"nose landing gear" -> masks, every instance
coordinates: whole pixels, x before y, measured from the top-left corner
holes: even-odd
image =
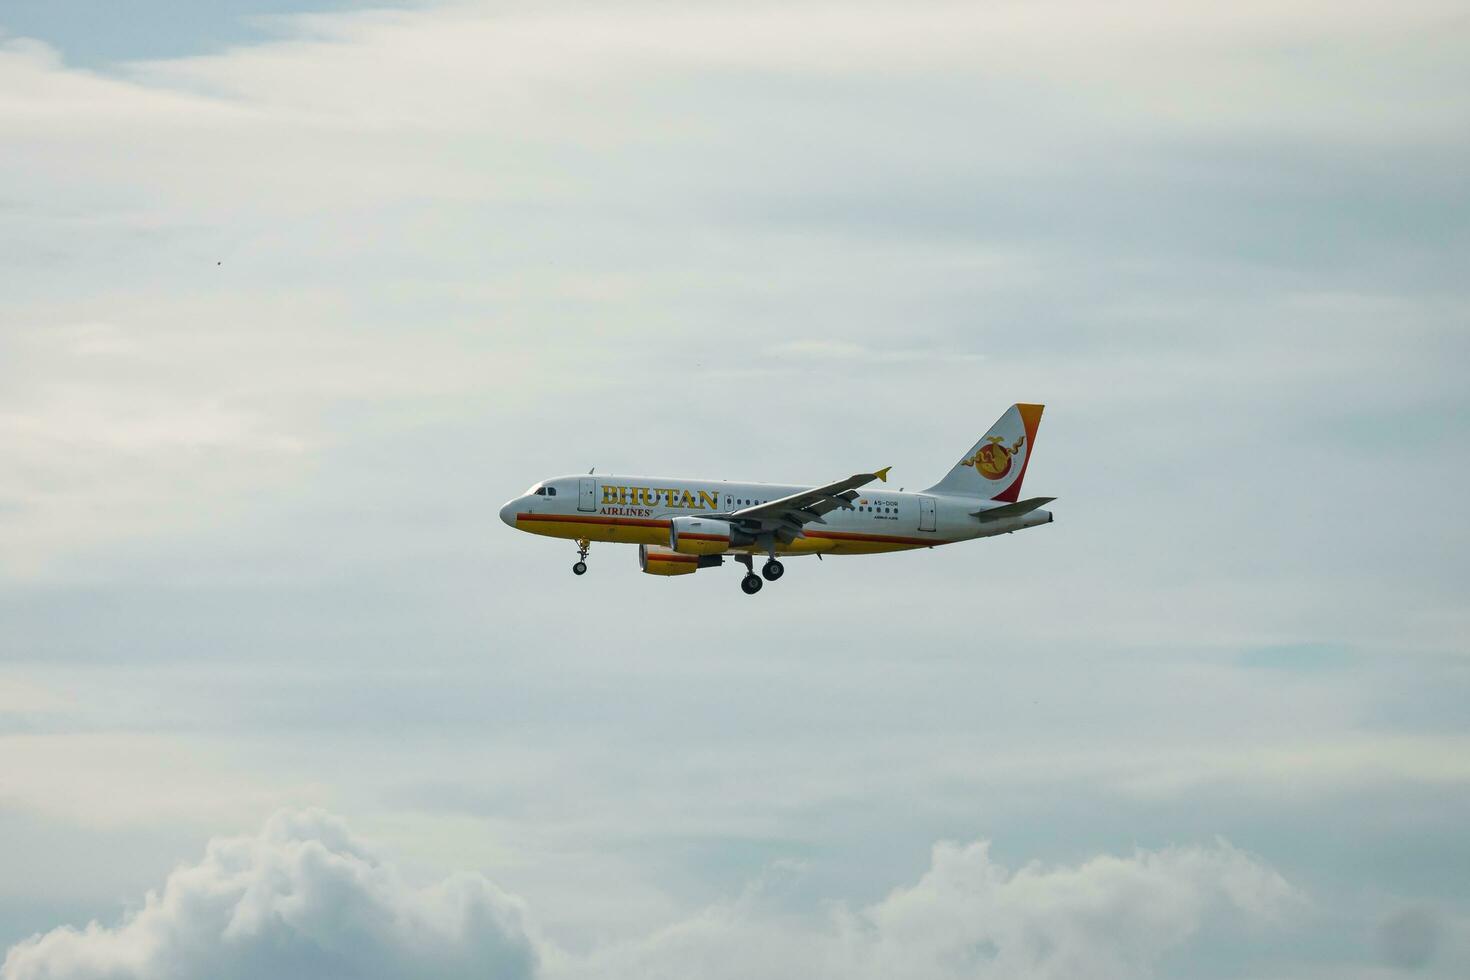
[[[586,559],[588,556],[590,548],[590,541],[587,539],[578,539],[577,542],[579,559],[572,567],[574,574],[580,576],[586,573],[587,569]]]

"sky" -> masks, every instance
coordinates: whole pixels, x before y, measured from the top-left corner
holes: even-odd
[[[545,978],[1458,978],[1470,973],[1470,518],[1460,500],[1470,475],[1470,14],[1460,2],[1030,3],[415,2],[377,7],[285,0],[7,2],[0,24],[0,978]],[[928,487],[1016,400],[1047,404],[1025,490],[1056,497],[1054,524],[994,540],[890,556],[790,562],[783,581],[747,598],[730,567],[668,581],[640,575],[631,548],[595,544],[586,577],[572,577],[573,544],[510,531],[496,510],[542,477],[589,470],[818,484],[891,464],[895,486]]]

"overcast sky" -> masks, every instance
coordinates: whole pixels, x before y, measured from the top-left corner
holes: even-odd
[[[987,978],[1460,978],[1470,973],[1470,511],[1470,15],[1462,2],[1008,3],[421,2],[372,10],[307,0],[8,0],[0,15],[0,978]],[[594,545],[587,577],[572,577],[573,544],[510,532],[495,511],[539,478],[588,470],[816,483],[891,464],[895,486],[931,485],[1012,401],[1047,403],[1026,492],[1057,497],[1055,525],[931,552],[789,563],[785,579],[748,598],[730,567],[671,581],[640,576],[632,548]]]

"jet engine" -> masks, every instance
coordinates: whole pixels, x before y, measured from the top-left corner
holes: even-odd
[[[639,545],[638,558],[641,570],[647,574],[665,576],[691,574],[701,568],[719,566],[724,562],[721,555],[687,555],[654,546]]]
[[[685,555],[719,555],[732,548],[748,545],[754,542],[754,537],[733,527],[729,522],[698,517],[683,516],[672,518],[670,522],[670,550]]]

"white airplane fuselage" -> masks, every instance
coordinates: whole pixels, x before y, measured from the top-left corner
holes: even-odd
[[[656,477],[605,475],[568,475],[544,481],[500,508],[501,520],[515,529],[551,537],[669,547],[672,517],[713,517],[800,493],[805,486]],[[1051,522],[1053,514],[1040,508],[1010,519],[983,522],[973,515],[1002,505],[969,497],[865,488],[848,508],[834,510],[802,528],[802,535],[789,543],[776,542],[776,554],[869,554],[924,548],[1006,533]],[[767,553],[768,545],[755,543],[723,549],[727,553]],[[554,495],[536,492],[554,489]]]
[[[575,574],[584,575],[590,542],[637,544],[639,566],[648,575],[683,575],[720,564],[731,554],[747,569],[740,586],[749,595],[785,574],[779,556],[872,554],[926,548],[1007,533],[1052,522],[1048,497],[1020,498],[1020,490],[1030,459],[1044,406],[1019,402],[1006,411],[938,483],[920,492],[886,489],[889,467],[814,486],[656,477],[585,474],[561,476],[541,482],[500,508],[501,520],[517,530],[579,542]],[[766,557],[759,576],[754,573],[754,558]]]

